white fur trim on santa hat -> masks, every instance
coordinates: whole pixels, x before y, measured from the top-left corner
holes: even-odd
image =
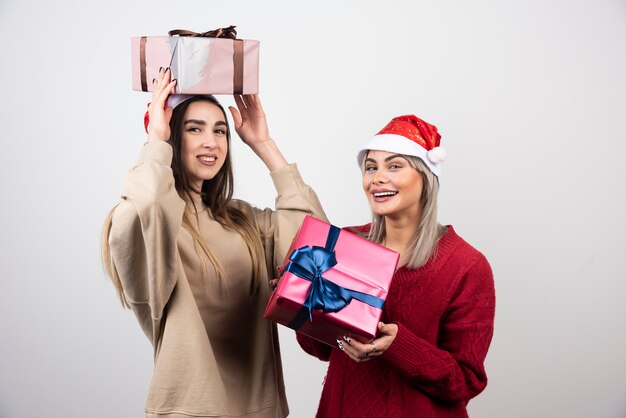
[[[446,158],[446,151],[441,147],[437,147],[429,151],[424,148],[415,142],[408,139],[402,135],[390,134],[379,134],[370,139],[361,147],[357,156],[357,163],[362,167],[364,159],[368,150],[377,150],[419,157],[430,169],[437,177],[440,177],[441,171],[441,162]]]

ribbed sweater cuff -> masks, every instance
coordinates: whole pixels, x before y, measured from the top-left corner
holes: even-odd
[[[294,163],[274,171],[270,173],[272,180],[279,195],[288,196],[299,193],[300,189],[304,184],[296,164]]]
[[[382,357],[391,363],[397,368],[407,374],[415,374],[416,364],[420,364],[420,352],[425,348],[431,346],[428,342],[417,336],[401,324],[397,324],[398,328],[398,332],[393,342],[385,352]]]
[[[173,156],[173,152],[172,148],[170,144],[164,141],[152,141],[145,144],[142,148],[140,152],[139,158],[139,162],[146,161],[156,161],[163,165],[170,166],[172,161]]]

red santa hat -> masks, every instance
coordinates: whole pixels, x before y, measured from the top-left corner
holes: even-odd
[[[380,132],[366,142],[360,149],[357,157],[359,165],[362,166],[366,155],[369,150],[378,150],[419,157],[430,169],[439,178],[441,171],[441,164],[446,157],[445,149],[440,146],[441,135],[438,132],[436,127],[424,121],[413,115],[405,115],[393,118]]]

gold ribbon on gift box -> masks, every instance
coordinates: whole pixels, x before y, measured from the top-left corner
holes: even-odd
[[[237,38],[236,26],[231,26],[224,28],[220,28],[200,33],[182,29],[170,30],[168,33],[169,36],[178,36],[222,38],[231,39],[234,41],[234,47],[233,62],[234,66],[233,83],[233,94],[243,94],[243,77],[244,55],[244,49],[243,40]],[[141,84],[142,91],[148,91],[146,71],[146,49],[147,37],[141,37],[140,42],[140,62]]]

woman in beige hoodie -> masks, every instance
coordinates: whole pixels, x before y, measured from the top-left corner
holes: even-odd
[[[325,220],[325,216],[315,193],[302,181],[296,166],[288,164],[269,134],[264,112],[257,96],[234,96],[238,109],[229,107],[237,133],[267,166],[277,190],[276,210],[258,209],[243,201],[232,199],[233,177],[229,150],[230,129],[224,109],[212,96],[169,96],[177,81],[170,81],[170,69],[163,69],[153,84],[153,98],[149,110],[148,142],[142,147],[138,164],[129,171],[125,179],[120,202],[105,221],[103,236],[103,257],[106,271],[116,286],[123,305],[133,310],[142,328],[154,347],[155,367],[146,407],[146,416],[163,418],[216,417],[283,417],[288,415],[276,326],[261,317],[270,292],[269,282],[276,266],[281,263],[295,233],[306,213]]]

